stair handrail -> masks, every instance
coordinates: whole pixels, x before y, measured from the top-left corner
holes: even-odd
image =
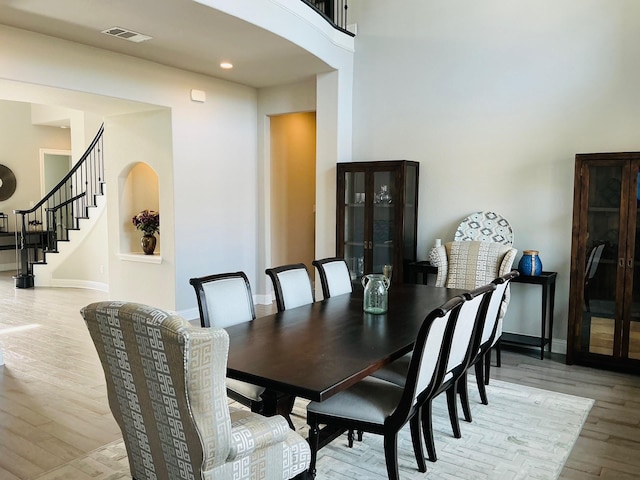
[[[54,196],[55,192],[61,188],[68,180],[72,178],[74,173],[76,173],[78,169],[80,169],[84,162],[90,155],[97,144],[101,139],[104,129],[104,124],[102,124],[99,129],[95,137],[85,152],[80,159],[70,170],[57,185],[50,190],[35,206],[27,210],[18,209],[13,211],[14,214],[24,214],[33,213],[45,203],[49,199]]]

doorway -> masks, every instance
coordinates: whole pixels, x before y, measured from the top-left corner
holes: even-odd
[[[66,150],[40,149],[41,183],[41,197],[43,197],[54,188],[71,169],[71,151]]]
[[[271,218],[271,265],[275,266],[296,263],[304,263],[308,268],[311,278],[314,278],[312,262],[315,255],[316,146],[316,119],[315,112],[306,112],[279,115],[270,117],[270,138]]]

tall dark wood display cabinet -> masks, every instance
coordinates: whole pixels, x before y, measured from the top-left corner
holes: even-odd
[[[640,152],[627,153],[600,153],[576,155],[575,171],[569,316],[567,351],[567,362],[632,371],[640,374],[640,234],[638,218],[640,199],[639,181],[640,171]]]
[[[336,249],[337,255],[346,259],[353,279],[359,279],[363,274],[382,273],[384,265],[393,265],[392,282],[404,282],[407,271],[407,264],[416,260],[418,191],[419,163],[410,161],[389,161],[341,163],[337,165],[337,231]]]

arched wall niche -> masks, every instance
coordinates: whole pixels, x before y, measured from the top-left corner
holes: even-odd
[[[159,178],[155,170],[145,162],[136,162],[125,168],[119,177],[119,218],[120,230],[119,241],[120,253],[142,254],[140,239],[144,233],[135,228],[132,221],[133,216],[146,209],[150,210],[159,211],[160,200],[159,195]],[[160,235],[156,235],[157,245],[154,254],[158,255],[161,251]]]

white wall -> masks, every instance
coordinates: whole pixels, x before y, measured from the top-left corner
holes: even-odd
[[[175,250],[174,258],[166,259],[175,270],[152,295],[143,299],[160,307],[176,310],[196,309],[195,295],[187,280],[192,276],[231,269],[246,271],[253,283],[256,267],[256,109],[257,93],[254,89],[63,41],[7,27],[0,27],[0,44],[14,46],[3,51],[3,60],[0,66],[0,78],[23,84],[40,85],[56,99],[59,91],[72,108],[105,115],[107,123],[124,113],[151,111],[159,106],[171,110],[169,141],[172,170],[171,177],[159,180],[172,182],[169,196],[174,208],[172,212],[161,212],[161,218],[175,218],[175,231],[162,232],[162,253]],[[118,262],[109,257],[110,289],[114,292],[134,292],[136,285],[147,277],[146,266],[127,276],[119,276]],[[110,133],[107,127],[104,134],[111,144],[121,144],[128,137],[116,128]],[[127,161],[127,157],[115,157],[115,151],[105,148],[106,168]],[[198,103],[190,101],[189,92],[194,88],[207,92],[207,103]],[[19,88],[18,97],[27,100],[31,93]],[[70,148],[67,144],[50,148]]]
[[[351,143],[352,38],[337,33],[306,6],[297,1],[258,2],[259,9],[252,8],[253,3],[233,4],[217,1],[206,2],[278,33],[289,30],[292,39],[325,61],[327,66],[341,71],[325,73],[317,81],[321,101],[308,105],[307,99],[315,97],[316,79],[309,79],[313,91],[303,88],[303,101],[296,93],[297,87],[282,86],[287,98],[283,101],[260,103],[255,89],[16,29],[0,26],[0,44],[13,46],[2,51],[0,85],[13,82],[15,98],[33,102],[46,97],[56,104],[104,117],[107,123],[117,116],[164,108],[170,109],[173,176],[174,238],[162,237],[163,262],[165,248],[175,249],[174,298],[157,288],[149,301],[169,309],[195,311],[195,296],[188,282],[189,277],[230,270],[244,270],[260,296],[267,294],[263,271],[266,228],[263,208],[264,194],[263,181],[265,154],[264,129],[269,114],[316,110],[318,119],[317,186],[317,221],[323,228],[319,230],[316,250],[321,256],[335,248],[335,161],[350,159]],[[110,290],[131,292],[137,276],[120,277],[114,259],[109,258]],[[189,100],[190,89],[204,90],[207,96],[205,104]],[[120,136],[108,141],[121,144],[125,133],[115,127],[110,134]],[[108,163],[124,161],[105,148],[105,158]],[[307,16],[312,17],[316,25],[310,25]],[[8,94],[0,89],[0,99]],[[109,237],[114,235],[109,224]]]
[[[418,257],[424,260],[435,238],[452,239],[458,223],[470,212],[489,209],[505,216],[515,229],[515,248],[539,250],[545,270],[559,271],[554,336],[565,340],[567,327],[574,156],[577,152],[640,150],[640,62],[640,2],[633,0],[543,0],[535,2],[520,0],[451,1],[417,0],[398,3],[379,0],[353,0],[349,5],[349,18],[357,24],[354,101],[354,160],[405,159],[420,161],[419,246]],[[504,329],[534,334],[539,332],[540,287],[516,285]]]

